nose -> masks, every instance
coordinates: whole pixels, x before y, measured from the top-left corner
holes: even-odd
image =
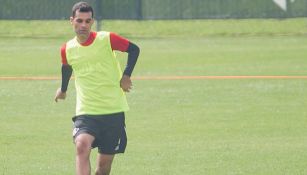
[[[86,22],[82,22],[81,25],[81,27],[86,27]]]

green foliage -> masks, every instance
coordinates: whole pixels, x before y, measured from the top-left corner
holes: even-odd
[[[287,11],[284,11],[277,6],[272,0],[259,0],[255,1],[247,0],[230,0],[232,1],[219,0],[137,0],[86,0],[94,7],[96,16],[103,19],[185,19],[203,19],[248,18],[274,18],[297,17],[302,17],[307,16],[307,0],[296,0],[290,3],[287,3]],[[0,8],[0,19],[67,19],[71,14],[71,9],[74,3],[78,2],[80,0],[29,0],[25,1],[15,0],[2,0]]]
[[[79,0],[28,0],[24,1],[16,0],[1,0],[0,13],[0,19],[25,19],[29,20],[34,19],[64,19],[69,18],[71,14],[71,10],[74,3],[81,1]],[[95,0],[86,0],[87,2],[91,4],[95,7]]]

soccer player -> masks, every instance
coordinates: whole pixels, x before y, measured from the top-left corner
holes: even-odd
[[[60,88],[56,91],[55,100],[57,103],[59,99],[65,100],[66,96],[66,92],[72,72],[74,72],[77,101],[76,102],[76,114],[73,118],[74,126],[73,135],[76,151],[76,171],[77,175],[90,175],[91,169],[90,158],[91,148],[98,147],[96,175],[107,175],[111,172],[111,167],[114,156],[118,153],[124,153],[127,142],[125,127],[125,112],[129,109],[124,92],[129,92],[132,87],[132,83],[130,78],[139,54],[139,47],[128,40],[114,33],[105,31],[95,32],[90,29],[94,21],[93,16],[93,8],[85,2],[80,2],[73,5],[70,21],[77,36],[64,44],[61,49],[62,65],[62,83]],[[115,50],[129,53],[127,64],[123,73],[121,72],[119,64],[114,55]]]

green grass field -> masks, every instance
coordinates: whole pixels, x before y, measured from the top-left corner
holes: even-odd
[[[307,174],[307,79],[197,79],[195,80],[134,80],[134,90],[127,95],[131,109],[127,114],[126,120],[128,136],[128,146],[125,154],[116,156],[111,174],[146,175],[247,175],[302,175]],[[307,76],[307,24],[305,19],[292,19],[290,20],[212,20],[180,21],[105,21],[102,26],[107,30],[114,31],[129,38],[141,47],[141,54],[133,76],[202,76],[206,75],[223,76],[242,75]],[[74,147],[71,136],[72,128],[71,118],[74,114],[75,94],[73,81],[69,84],[68,99],[57,104],[52,101],[56,90],[60,85],[60,80],[0,80],[0,174],[7,175],[74,175]],[[74,35],[67,21],[0,21],[0,77],[14,76],[21,77],[60,76],[60,60],[59,49],[62,43]],[[123,67],[126,60],[126,54],[117,53]],[[93,150],[92,158],[93,170],[97,150]],[[60,27],[55,30],[51,27]]]

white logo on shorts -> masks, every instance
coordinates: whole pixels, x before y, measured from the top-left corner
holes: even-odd
[[[120,141],[121,141],[119,137],[118,145],[115,147],[115,151],[118,151],[119,149]]]
[[[74,136],[75,136],[79,129],[80,128],[74,128],[72,134]]]

